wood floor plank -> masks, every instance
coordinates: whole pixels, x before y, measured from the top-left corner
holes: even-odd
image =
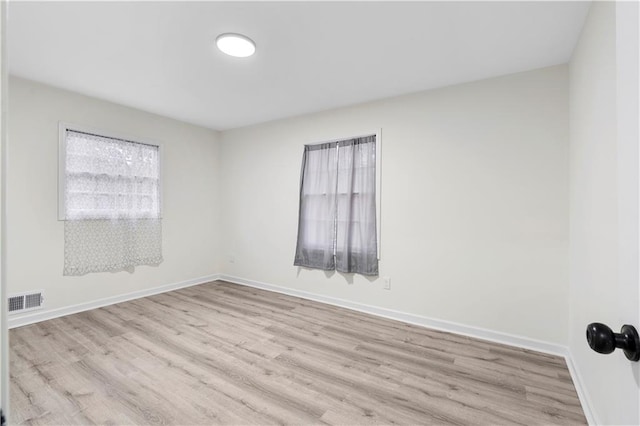
[[[426,424],[440,425],[587,424],[563,358],[416,326],[289,296],[217,281],[34,324],[10,331],[11,424],[34,425],[81,424],[218,424],[222,425],[329,424],[335,425]]]

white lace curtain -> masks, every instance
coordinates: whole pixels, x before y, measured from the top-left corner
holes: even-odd
[[[301,174],[298,237],[294,265],[320,269],[368,275],[378,275],[376,220],[376,136],[368,136],[338,142],[305,146]]]
[[[65,214],[65,252],[64,275],[81,275],[92,272],[114,271],[132,268],[139,265],[155,265],[162,262],[161,242],[162,238],[160,207],[160,167],[158,146],[144,144],[75,131],[67,130],[65,136],[64,210]]]

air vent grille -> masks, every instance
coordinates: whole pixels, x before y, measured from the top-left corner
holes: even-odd
[[[23,310],[24,308],[24,296],[15,296],[9,298],[9,312],[17,311],[19,310]]]
[[[25,295],[25,299],[24,308],[27,309],[39,307],[41,306],[41,301],[42,297],[41,293],[34,293],[36,294],[31,294]]]
[[[8,299],[8,310],[9,314],[21,312],[28,311],[41,308],[44,300],[42,290],[37,292],[33,292],[10,296]]]

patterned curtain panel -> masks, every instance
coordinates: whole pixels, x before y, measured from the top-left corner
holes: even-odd
[[[71,220],[65,222],[65,252],[64,275],[82,275],[93,272],[99,272],[128,270],[139,265],[159,265],[162,261],[161,234],[162,230],[161,219],[120,219],[118,220]]]
[[[139,265],[156,265],[162,262],[162,230],[160,212],[160,173],[159,148],[155,146],[68,130],[66,131],[64,207],[65,213],[65,252],[64,275],[81,275],[92,272],[115,271],[132,268]]]

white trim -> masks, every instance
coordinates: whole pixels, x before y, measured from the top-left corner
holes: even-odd
[[[153,146],[158,148],[159,171],[160,176],[159,183],[159,204],[160,218],[162,218],[163,196],[163,147],[160,142],[146,138],[134,137],[91,127],[59,121],[58,125],[59,129],[58,142],[58,220],[63,222],[66,218],[65,209],[65,200],[64,196],[66,180],[65,181],[66,159],[66,134],[67,130],[90,134],[107,138],[116,139],[129,142]]]
[[[585,416],[589,425],[597,425],[602,424],[597,418],[593,409],[592,410],[593,405],[587,389],[584,385],[584,382],[577,366],[573,361],[573,357],[569,348],[566,348],[565,359],[568,368]]]
[[[157,294],[214,281],[220,279],[220,274],[213,274],[177,283],[165,285],[115,296],[105,298],[94,301],[46,311],[39,311],[36,313],[13,317],[8,320],[8,328],[14,328],[38,322],[73,314],[98,308],[135,299],[151,296]]]
[[[6,419],[10,419],[9,376],[9,356],[8,307],[6,303],[7,287],[7,198],[8,132],[7,128],[8,120],[8,109],[9,87],[8,72],[7,33],[8,11],[7,1],[0,1],[0,8],[0,142],[0,243],[0,301],[2,305],[0,312],[0,406]]]
[[[247,279],[221,274],[219,279],[237,284],[266,290],[337,306],[357,311],[424,327],[480,339],[559,356],[566,356],[567,348],[562,345],[491,330],[428,317],[359,303],[346,300],[278,286]]]

